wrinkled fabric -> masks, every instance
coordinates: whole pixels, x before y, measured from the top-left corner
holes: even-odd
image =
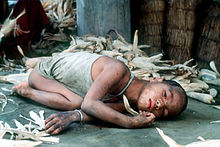
[[[93,63],[100,57],[103,55],[85,53],[87,52],[79,52],[77,53],[62,53],[58,55],[52,57],[48,59],[43,60],[37,64],[37,70],[40,75],[46,78],[56,80],[75,93],[79,95],[84,98],[86,94],[91,86],[93,82],[92,80],[91,71]]]

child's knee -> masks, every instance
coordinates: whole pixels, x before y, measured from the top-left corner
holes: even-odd
[[[28,83],[31,88],[35,88],[33,81],[30,79],[28,79]]]
[[[33,69],[33,70],[30,74],[28,78],[28,82],[30,87],[33,88],[37,87],[35,85],[37,84],[34,82],[38,82],[40,81],[36,79],[38,79],[38,75],[37,77],[35,72],[37,72],[36,69]]]

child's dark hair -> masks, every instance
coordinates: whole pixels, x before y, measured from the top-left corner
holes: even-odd
[[[171,86],[177,87],[181,89],[183,91],[184,97],[180,97],[183,98],[185,103],[184,104],[182,109],[180,113],[183,112],[186,108],[188,103],[188,99],[185,91],[181,85],[175,81],[171,80],[166,80],[162,81],[166,84],[167,84]]]

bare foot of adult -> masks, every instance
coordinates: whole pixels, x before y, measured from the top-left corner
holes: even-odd
[[[17,85],[13,87],[12,88],[13,93],[16,93],[24,97],[29,97],[29,96],[31,93],[32,89],[29,85],[28,82],[22,82]]]

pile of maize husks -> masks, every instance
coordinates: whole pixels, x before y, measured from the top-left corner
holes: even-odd
[[[43,0],[42,3],[42,5],[45,11],[51,22],[54,26],[59,28],[62,29],[66,28],[71,30],[75,29],[76,19],[76,1],[74,0]]]
[[[67,37],[66,32],[69,31],[74,32],[76,29],[76,1],[74,0],[43,0],[42,3],[42,5],[52,25],[50,29],[54,31],[47,31],[43,30],[41,34],[42,34],[41,40],[36,44],[32,45],[32,47],[33,49],[38,48],[47,48],[53,45],[54,43],[59,42],[65,42],[69,41]]]

